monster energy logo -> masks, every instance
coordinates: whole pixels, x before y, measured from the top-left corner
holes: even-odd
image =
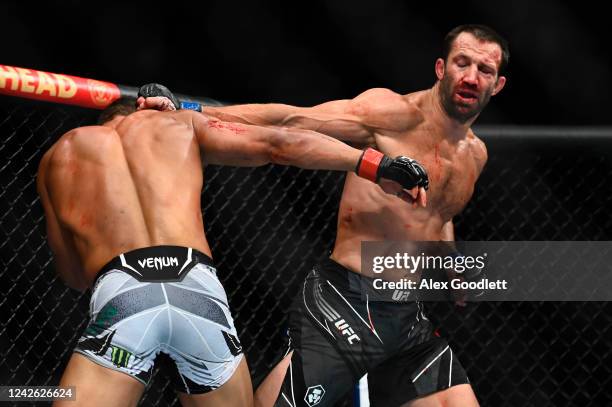
[[[112,349],[111,360],[116,366],[121,367],[127,368],[128,363],[129,359],[132,355],[131,353],[121,348],[115,346],[111,346]]]

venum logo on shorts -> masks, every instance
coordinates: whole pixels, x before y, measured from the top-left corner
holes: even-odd
[[[178,259],[175,257],[150,257],[138,261],[138,263],[143,270],[145,267],[150,268],[154,268],[158,270],[164,267],[173,266],[178,266]]]
[[[317,386],[312,386],[307,389],[304,399],[308,406],[312,407],[320,403],[325,393],[323,386],[319,385],[315,385]]]
[[[333,324],[336,326],[343,336],[346,336],[347,338],[348,343],[352,345],[353,344],[360,341],[359,337],[350,326],[344,319],[340,319]]]

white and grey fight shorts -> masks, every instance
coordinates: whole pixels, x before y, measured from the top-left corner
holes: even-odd
[[[146,385],[152,374],[157,355],[161,353],[167,354],[173,362],[170,373],[175,389],[190,394],[203,393],[214,390],[231,378],[243,357],[241,347],[229,308],[226,293],[216,275],[211,258],[194,249],[175,246],[156,246],[132,251],[119,255],[102,268],[96,279],[90,303],[89,323],[74,350],[102,366],[128,374]]]

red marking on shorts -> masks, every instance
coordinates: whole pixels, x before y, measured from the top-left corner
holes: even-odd
[[[235,134],[243,133],[247,131],[247,129],[239,125],[225,122],[223,122],[216,120],[209,120],[208,123],[208,127],[211,128],[219,129],[223,130],[224,129],[232,131]]]
[[[441,336],[438,329],[437,328],[434,332],[434,334],[436,337],[440,337]]]
[[[368,312],[368,317],[370,325],[370,328],[372,332],[375,332],[375,328],[371,318],[371,313],[370,315],[369,306],[367,310]]]

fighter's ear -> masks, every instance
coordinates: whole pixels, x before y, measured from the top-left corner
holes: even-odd
[[[500,76],[498,79],[494,89],[492,93],[492,95],[496,95],[497,94],[504,88],[506,81],[506,77],[504,76]]]
[[[442,80],[444,76],[445,70],[445,62],[442,58],[438,58],[435,63],[435,72],[438,80]]]

